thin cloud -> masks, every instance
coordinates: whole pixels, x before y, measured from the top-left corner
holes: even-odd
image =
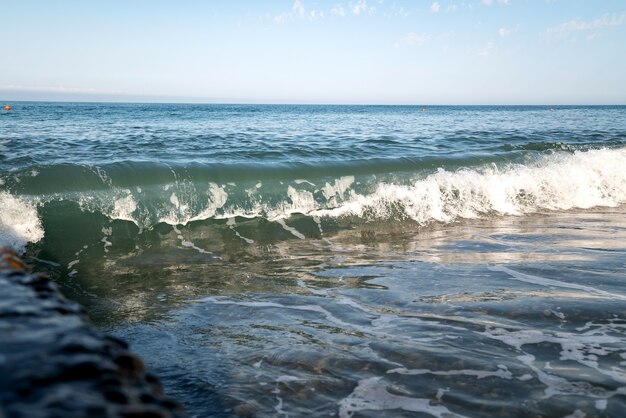
[[[0,90],[16,92],[36,92],[59,93],[67,93],[90,94],[128,94],[120,90],[103,90],[92,88],[71,87],[63,86],[29,86],[9,84],[10,85],[0,85]]]
[[[394,45],[398,48],[402,45],[407,46],[420,46],[424,44],[431,39],[431,35],[426,33],[418,34],[414,32],[410,32],[402,38]]]
[[[295,15],[302,17],[304,16],[306,11],[304,6],[303,3],[298,0],[295,0],[292,7],[292,10]]]
[[[330,11],[331,15],[343,17],[346,15],[346,11],[343,5],[341,4],[336,4]]]
[[[607,13],[592,21],[584,21],[579,18],[569,21],[547,29],[546,33],[549,38],[564,39],[578,32],[592,30],[597,30],[619,26],[625,22],[626,18],[626,14],[611,14]]]
[[[366,0],[360,0],[356,2],[349,2],[347,6],[345,6],[341,3],[335,4],[329,11],[330,16],[345,17],[350,14],[358,16],[364,14],[373,15],[377,8],[373,6],[368,6]]]
[[[273,17],[273,21],[278,24],[282,24],[283,23],[289,18],[290,14],[286,13],[282,13],[284,14],[277,15]]]
[[[280,24],[284,23],[290,20],[303,19],[314,20],[323,19],[327,16],[339,17],[343,18],[351,14],[357,16],[366,14],[373,15],[376,11],[376,7],[367,5],[367,0],[350,1],[346,6],[344,3],[338,3],[326,11],[317,9],[307,9],[303,0],[295,0],[292,5],[291,10],[278,14],[272,17],[269,15],[265,17],[272,19],[275,23]]]
[[[291,11],[282,13],[274,16],[272,19],[275,23],[280,24],[284,23],[288,20],[295,19],[302,19],[306,18],[309,20],[314,20],[320,18],[324,18],[325,16],[324,12],[313,9],[307,11],[307,10],[303,2],[299,0],[295,0],[292,5]]]
[[[482,0],[482,4],[489,7],[490,6],[497,2],[498,4],[503,5],[510,5],[510,0],[495,0],[497,1],[491,0]]]
[[[498,35],[503,38],[506,38],[510,36],[514,33],[517,32],[517,28],[513,28],[513,29],[505,27],[502,27],[498,29]]]
[[[479,51],[478,55],[484,57],[491,55],[496,51],[496,46],[494,42],[490,41],[485,44],[485,46]]]
[[[373,7],[368,7],[367,5],[367,1],[365,0],[359,0],[358,2],[354,3],[350,2],[350,8],[351,12],[355,15],[359,15],[366,12],[370,14],[374,12],[375,8]]]
[[[601,37],[603,35],[599,33],[593,33],[586,37],[587,41],[592,41]]]
[[[436,1],[431,4],[430,9],[433,13],[438,13],[440,9],[440,4]]]
[[[367,9],[366,1],[364,0],[360,0],[355,4],[350,3],[350,8],[353,14],[358,15]]]
[[[391,12],[384,13],[385,16],[390,17],[396,17],[396,16],[400,17],[405,18],[411,15],[411,11],[407,10],[403,7],[402,6],[398,8],[394,3],[391,8]]]

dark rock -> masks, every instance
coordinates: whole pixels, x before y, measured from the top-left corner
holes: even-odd
[[[187,416],[179,404],[164,396],[158,378],[146,371],[143,362],[128,351],[128,345],[117,338],[106,335],[91,326],[81,306],[64,298],[53,282],[46,277],[29,273],[14,252],[0,248],[0,418],[81,418],[85,417],[120,418],[177,418]]]

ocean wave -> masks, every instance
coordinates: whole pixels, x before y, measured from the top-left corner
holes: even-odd
[[[434,156],[356,159],[338,161],[298,162],[282,162],[210,163],[189,162],[184,164],[147,161],[124,161],[99,165],[75,164],[68,163],[32,165],[0,176],[7,189],[20,194],[45,194],[94,191],[115,188],[131,188],[182,182],[199,184],[208,182],[225,183],[255,181],[290,181],[294,179],[315,179],[353,175],[375,175],[391,173],[415,173],[432,171],[441,166],[451,171],[461,167],[479,166],[488,163],[502,164],[514,160],[510,153],[487,155],[438,157]]]
[[[5,192],[0,192],[0,246],[8,246],[19,250],[23,250],[28,242],[36,243],[43,238],[44,232],[36,207],[32,204],[17,198]]]
[[[541,210],[552,210],[585,209],[597,206],[616,206],[626,201],[626,149],[613,150],[594,150],[569,154],[556,154],[544,156],[528,165],[517,164],[500,167],[494,164],[476,169],[463,169],[453,172],[440,169],[435,173],[410,185],[380,184],[374,193],[366,196],[354,195],[339,207],[329,210],[316,211],[316,215],[349,215],[379,218],[400,217],[409,218],[423,224],[433,221],[450,222],[460,218],[474,218],[487,214],[510,215],[520,215]]]
[[[452,170],[441,168],[430,172],[418,171],[402,173],[333,176],[299,177],[295,172],[288,181],[284,176],[279,179],[232,181],[227,182],[190,180],[176,172],[163,181],[145,182],[141,176],[138,183],[127,182],[122,188],[112,179],[111,170],[107,172],[90,169],[101,181],[103,187],[60,191],[52,193],[10,194],[5,191],[0,194],[0,203],[3,209],[0,222],[3,243],[21,247],[27,242],[36,242],[42,238],[43,231],[39,212],[56,202],[72,203],[83,212],[98,213],[111,220],[131,221],[140,228],[150,228],[158,224],[183,225],[197,221],[243,218],[262,218],[272,222],[278,222],[296,215],[303,215],[318,220],[322,218],[350,218],[355,222],[389,221],[396,222],[412,222],[422,226],[433,222],[446,223],[467,219],[507,215],[522,215],[544,210],[586,209],[601,206],[613,207],[626,203],[626,148],[542,154],[523,163],[492,163]],[[29,178],[36,179],[44,175],[34,169]]]

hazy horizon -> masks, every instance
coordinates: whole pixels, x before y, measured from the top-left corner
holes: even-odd
[[[87,104],[128,104],[181,105],[227,105],[274,106],[396,106],[419,107],[489,107],[493,106],[512,107],[593,107],[614,106],[618,107],[626,106],[626,103],[506,103],[391,103],[362,103],[340,102],[333,103],[325,102],[275,102],[253,101],[212,101],[199,98],[175,98],[160,97],[154,98],[150,96],[128,98],[124,100],[118,97],[114,98],[95,98],[91,99],[83,98],[79,95],[72,95],[67,98],[27,99],[7,99],[0,95],[0,102],[3,106],[18,103],[64,103]]]

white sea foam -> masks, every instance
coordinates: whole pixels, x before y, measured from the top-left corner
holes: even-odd
[[[379,219],[410,219],[422,224],[434,222],[449,223],[463,218],[467,219],[498,215],[523,215],[545,210],[587,209],[594,207],[613,207],[626,203],[626,148],[583,151],[567,154],[550,154],[524,164],[512,164],[504,166],[489,165],[477,168],[448,171],[441,169],[429,176],[400,184],[382,181],[366,190],[356,187],[355,177],[350,176],[342,177],[327,183],[319,190],[312,192],[297,186],[287,186],[285,199],[277,203],[272,203],[256,200],[246,207],[224,205],[222,217],[265,217],[270,220],[284,219],[296,213],[306,214],[316,218],[354,216],[368,220]]]
[[[6,192],[0,192],[0,246],[10,246],[20,251],[24,251],[25,245],[29,242],[37,242],[42,239],[44,235],[44,231],[35,206],[33,204],[17,198]]]
[[[352,327],[351,325],[341,320],[322,307],[317,305],[286,305],[274,302],[256,301],[248,301],[230,300],[225,298],[213,297],[207,297],[199,300],[203,302],[224,305],[236,305],[254,308],[270,308],[289,309],[319,313],[332,323],[348,328]]]
[[[585,418],[586,416],[587,415],[583,412],[577,409],[571,414],[564,417],[565,418]]]
[[[251,239],[243,236],[235,229],[236,225],[236,223],[235,218],[229,218],[227,221],[226,225],[235,233],[235,235],[249,244],[254,244],[254,240]]]
[[[306,238],[305,236],[294,228],[286,224],[284,220],[282,219],[277,219],[276,222],[281,225],[283,229],[289,232],[296,237],[303,240]]]
[[[238,190],[224,189],[231,186],[209,183],[206,192],[198,193],[194,185],[183,183],[162,187],[166,194],[155,194],[136,186],[137,192],[113,187],[107,192],[46,196],[40,197],[39,205],[51,200],[77,200],[82,210],[101,211],[113,219],[130,220],[142,228],[161,222],[176,225],[208,219],[225,219],[237,217],[252,218],[262,217],[279,223],[295,236],[302,239],[303,234],[284,221],[295,214],[304,214],[313,218],[322,234],[321,220],[326,217],[357,217],[367,221],[378,220],[412,220],[420,224],[435,222],[449,223],[458,220],[503,215],[522,215],[545,210],[585,209],[600,206],[614,207],[626,203],[626,148],[551,154],[523,164],[500,166],[493,165],[452,171],[442,169],[425,177],[419,177],[410,182],[406,177],[401,181],[357,182],[354,176],[346,176],[324,182],[318,190],[312,191],[310,182],[299,179],[283,185],[266,184],[246,195],[244,185]],[[6,207],[1,215],[2,219],[4,243],[22,248],[27,241],[39,240],[43,234],[34,206],[4,192],[1,196],[2,204]],[[111,183],[104,173],[97,172],[106,184]],[[16,209],[17,205],[27,206],[26,210]],[[267,193],[260,194],[267,187]]]
[[[576,362],[593,370],[597,373],[608,377],[622,384],[626,384],[626,377],[622,369],[617,367],[606,368],[601,365],[600,358],[623,352],[620,339],[617,333],[621,331],[621,324],[612,322],[605,324],[591,324],[579,329],[583,333],[557,332],[545,332],[534,329],[527,329],[510,331],[503,328],[487,327],[483,335],[489,338],[501,341],[521,353],[516,358],[531,370],[540,382],[547,386],[544,390],[544,397],[549,398],[556,395],[569,395],[576,394],[604,399],[620,394],[626,393],[626,386],[619,387],[615,391],[610,391],[583,381],[570,381],[560,376],[546,372],[550,367],[542,368],[535,365],[536,360],[535,356],[524,351],[523,346],[545,343],[557,344],[561,346],[559,360]]]
[[[198,214],[193,216],[189,216],[185,218],[183,224],[193,221],[207,219],[214,217],[219,209],[221,209],[226,203],[229,196],[227,192],[224,189],[225,186],[220,186],[215,183],[209,183],[209,191],[210,197],[207,203],[207,207]]]
[[[224,189],[225,186],[220,186],[215,183],[209,183],[208,191],[210,196],[204,208],[198,212],[193,211],[189,204],[184,204],[176,193],[171,194],[169,200],[174,207],[164,211],[159,216],[158,221],[174,225],[180,224],[185,225],[190,222],[207,219],[215,217],[218,210],[224,206],[228,198],[228,194]]]
[[[178,209],[181,206],[178,198],[175,193],[172,193],[169,199],[172,204]]]
[[[195,250],[201,254],[213,255],[213,253],[197,246],[192,241],[186,240],[182,234],[182,230],[181,232],[175,225],[173,228],[174,231],[177,235],[177,239],[180,240],[182,246],[188,248],[194,249]],[[216,257],[219,258],[221,257]]]
[[[433,375],[450,376],[458,375],[475,377],[481,379],[488,377],[497,377],[503,379],[509,380],[513,378],[513,376],[506,366],[502,365],[498,365],[497,371],[473,370],[469,369],[455,370],[444,370],[414,369],[399,368],[386,371],[393,374],[393,373],[405,375],[422,375],[429,374]]]
[[[595,150],[570,154],[552,154],[527,165],[511,165],[500,169],[494,165],[477,169],[464,169],[453,172],[440,169],[435,173],[410,185],[380,183],[373,193],[365,195],[353,193],[335,208],[317,210],[312,214],[330,216],[368,216],[376,218],[395,218],[400,215],[422,223],[434,221],[449,222],[461,218],[475,218],[492,213],[503,215],[520,215],[541,210],[563,210],[601,206],[613,207],[626,202],[626,148],[613,150]],[[342,181],[335,194],[347,192],[343,187],[347,182]],[[329,197],[331,192],[328,184],[323,193]]]
[[[114,207],[111,216],[112,219],[117,219],[133,221],[134,223],[133,213],[137,208],[137,204],[129,190],[127,191],[127,195],[119,198],[114,201]]]
[[[603,291],[590,286],[581,285],[573,283],[569,283],[547,278],[521,273],[501,265],[498,265],[489,267],[490,270],[503,272],[508,274],[513,279],[520,281],[539,285],[547,287],[557,287],[574,289],[583,291],[591,294],[597,296],[614,299],[622,300],[626,300],[626,296],[619,294]],[[555,313],[555,315],[561,319],[565,318]]]
[[[315,210],[319,205],[315,200],[313,195],[311,192],[304,190],[298,190],[291,186],[288,186],[287,194],[291,202],[291,205],[286,205],[273,213],[270,217],[277,218],[285,217],[283,215],[290,215],[294,213],[307,213]]]
[[[395,395],[387,391],[386,386],[382,381],[382,377],[372,377],[360,381],[358,385],[350,395],[339,402],[339,417],[344,418],[352,417],[355,412],[363,411],[367,410],[372,411],[381,411],[397,409],[401,409],[407,411],[424,413],[433,416],[443,418],[461,417],[461,415],[452,412],[444,406],[431,404],[432,399],[417,398],[413,398]]]
[[[335,180],[333,184],[327,183],[325,185],[321,190],[327,200],[331,201],[340,197],[341,197],[348,191],[355,180],[355,176],[346,176]]]
[[[109,253],[109,247],[111,247],[113,242],[109,241],[109,239],[112,234],[112,227],[107,228],[103,227],[101,230],[102,234],[103,232],[103,237],[101,240],[105,253]]]
[[[356,186],[355,177],[347,176],[327,182],[317,191],[306,190],[311,185],[301,180],[286,186],[284,198],[278,201],[264,200],[257,192],[259,183],[246,191],[249,201],[241,203],[230,201],[224,186],[210,182],[207,203],[193,203],[194,197],[181,190],[172,193],[157,214],[158,221],[174,225],[212,218],[263,217],[271,221],[284,220],[295,214],[305,214],[314,218],[354,216],[367,220],[382,219],[410,219],[421,224],[436,222],[449,223],[457,220],[499,215],[522,215],[544,210],[586,209],[600,206],[613,207],[626,203],[626,148],[547,155],[528,163],[503,166],[490,165],[477,168],[448,171],[441,169],[429,176],[400,184],[388,182],[381,182],[366,189]],[[131,214],[137,207],[130,194],[115,201],[115,217],[132,220]]]

